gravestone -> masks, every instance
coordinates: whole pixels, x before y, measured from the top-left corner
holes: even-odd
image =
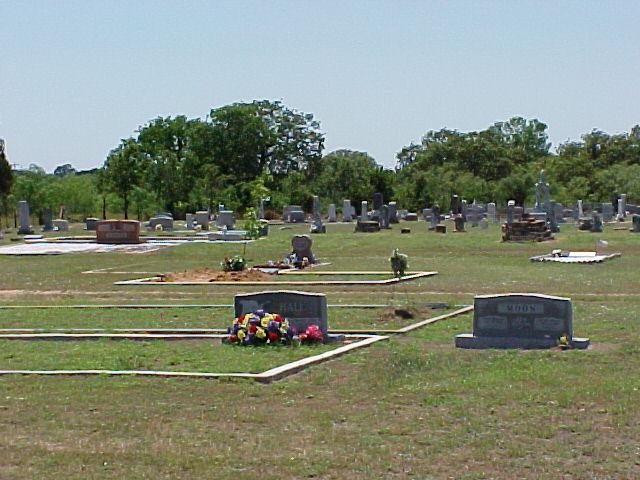
[[[461,215],[457,215],[459,216],[454,217],[454,231],[457,232],[465,232],[465,220]]]
[[[492,202],[487,204],[487,212],[489,221],[493,222],[494,223],[498,221],[497,215],[496,204]]]
[[[42,230],[45,231],[52,231],[54,226],[53,225],[53,216],[51,208],[45,208],[43,211],[43,226]]]
[[[151,230],[156,229],[157,225],[161,225],[164,231],[169,231],[173,230],[173,218],[165,216],[157,216],[149,219],[148,226]]]
[[[507,204],[506,215],[506,222],[508,225],[512,224],[514,220],[515,200],[509,200]]]
[[[332,203],[333,204],[329,204],[327,214],[329,224],[330,223],[335,223],[337,220],[336,209],[336,205]]]
[[[395,224],[399,223],[397,212],[397,204],[394,200],[394,202],[389,202],[389,222],[393,224]]]
[[[601,215],[595,211],[593,211],[592,214],[592,223],[590,231],[596,233],[601,233],[603,230],[603,223]]]
[[[219,211],[217,219],[217,226],[222,228],[226,228],[228,230],[232,230],[235,228],[235,224],[236,220],[234,211],[227,210]]]
[[[582,200],[578,200],[577,203],[577,214],[576,212],[577,217],[576,220],[578,220],[583,217],[584,217],[583,202]]]
[[[283,219],[285,223],[305,223],[305,215],[303,210],[301,206],[295,205],[289,205],[284,207],[283,212]]]
[[[484,230],[488,229],[488,223],[487,221],[484,217],[480,219],[479,224],[480,229]]]
[[[625,194],[620,194],[618,202],[618,206],[617,219],[620,221],[625,219],[626,215],[626,203],[627,195]]]
[[[460,200],[459,196],[454,194],[451,198],[451,214],[454,215],[462,213]]]
[[[379,218],[380,228],[383,229],[390,229],[389,214],[389,209],[388,205],[384,204],[381,208]]]
[[[312,223],[310,227],[310,233],[326,233],[326,228],[323,224],[321,216],[320,205],[320,201],[319,197],[314,195],[313,198],[313,204]]]
[[[101,221],[100,219],[92,217],[90,217],[85,219],[85,229],[88,231],[96,231],[96,229],[97,223]]]
[[[234,295],[234,308],[236,317],[262,309],[266,312],[279,314],[288,320],[289,324],[296,333],[302,333],[309,325],[317,325],[325,336],[325,341],[330,340],[328,330],[327,300],[324,294],[282,290],[278,291],[267,291],[254,293],[238,294]]]
[[[631,232],[636,233],[640,233],[640,215],[633,215],[632,218],[632,225]]]
[[[534,212],[544,212],[548,209],[545,208],[547,203],[549,202],[550,190],[549,184],[545,182],[544,174],[544,170],[541,170],[539,176],[539,181],[535,185],[535,199]]]
[[[553,203],[552,201],[552,208],[554,216],[555,222],[559,224],[560,223],[565,223],[564,216],[564,206],[560,203],[554,201]]]
[[[33,234],[33,230],[30,221],[30,215],[28,202],[24,200],[20,200],[17,205],[19,226],[18,234],[22,235],[29,234]]]
[[[432,207],[432,214],[430,220],[431,224],[431,228],[435,230],[440,221],[440,208],[438,204],[434,204]]]
[[[461,348],[549,348],[557,346],[561,336],[566,336],[570,345],[574,348],[584,349],[589,345],[589,338],[573,338],[572,321],[572,307],[570,299],[539,294],[510,293],[506,294],[476,296],[474,300],[473,334],[458,334],[455,338],[455,346]]]
[[[383,203],[384,205],[384,201],[382,193],[376,192],[373,195],[373,209],[379,212],[382,208]]]
[[[54,220],[53,221],[53,225],[54,229],[61,232],[62,231],[68,231],[69,229],[69,223],[67,220],[63,219],[56,219]]]
[[[195,226],[194,224],[196,220],[195,214],[190,213],[186,213],[185,217],[186,219],[186,228],[189,230],[193,230]]]
[[[140,222],[133,220],[103,220],[96,223],[96,239],[98,244],[135,244],[140,243],[139,235],[140,231]]]
[[[313,244],[313,240],[307,235],[296,235],[291,239],[291,244],[293,251],[292,253],[299,262],[302,262],[305,257],[309,263],[315,263],[315,258],[312,252],[311,248]]]
[[[407,221],[418,221],[418,217],[417,213],[411,212],[407,212],[404,216],[404,220]]]
[[[350,199],[344,199],[343,202],[342,210],[343,222],[351,222],[353,219],[353,210]]]
[[[368,202],[366,201],[361,201],[361,211],[360,220],[361,222],[365,222],[369,220],[368,207]]]
[[[481,208],[474,204],[472,204],[467,206],[466,220],[471,223],[471,227],[477,227],[479,221],[481,217]]]
[[[607,203],[602,203],[601,208],[603,220],[605,222],[611,222],[613,219],[613,204],[609,202]]]
[[[422,211],[422,216],[425,221],[429,222],[431,221],[432,213],[432,209],[430,208],[424,208]]]
[[[366,221],[362,221],[358,220],[356,223],[355,232],[371,233],[380,231],[380,222],[371,220]]]
[[[200,226],[203,231],[205,231],[209,229],[209,212],[207,211],[196,211],[195,216],[196,223]]]
[[[468,207],[467,201],[463,199],[462,201],[461,199],[461,213],[462,217],[465,221],[466,222],[467,221]]]

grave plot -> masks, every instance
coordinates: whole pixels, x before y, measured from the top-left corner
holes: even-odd
[[[531,257],[530,260],[536,262],[551,262],[576,264],[595,263],[601,263],[621,256],[621,253],[607,253],[568,251],[570,252],[555,251],[549,254]]]

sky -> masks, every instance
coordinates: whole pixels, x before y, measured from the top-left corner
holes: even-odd
[[[34,162],[49,171],[68,162],[79,170],[100,166],[111,149],[145,123],[160,115],[203,117],[214,107],[256,99],[281,100],[287,107],[315,115],[326,135],[325,152],[343,148],[368,152],[379,163],[393,168],[396,154],[403,146],[420,141],[425,132],[446,127],[462,131],[479,130],[516,115],[545,121],[554,146],[597,128],[610,133],[626,132],[640,122],[640,2],[636,1],[377,1],[184,1],[0,0],[0,138],[4,138],[10,162],[25,167]]]

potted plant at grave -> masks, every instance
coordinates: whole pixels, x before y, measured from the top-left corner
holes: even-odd
[[[239,255],[235,255],[230,258],[226,257],[221,263],[222,268],[225,272],[242,271],[246,268],[246,262],[244,258]]]
[[[389,258],[394,277],[399,278],[404,276],[408,265],[408,256],[399,252],[399,249],[394,249],[390,258]]]

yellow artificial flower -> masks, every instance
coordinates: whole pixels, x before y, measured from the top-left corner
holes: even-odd
[[[269,320],[266,315],[261,319],[261,323],[262,327],[267,327],[268,325]]]
[[[239,330],[237,334],[238,339],[243,340],[246,335],[244,331],[245,330]]]
[[[264,329],[259,327],[256,331],[256,337],[261,338],[265,338],[266,336],[265,330]]]

